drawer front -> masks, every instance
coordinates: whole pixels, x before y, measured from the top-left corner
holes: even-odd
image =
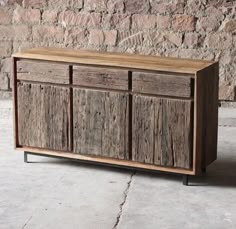
[[[128,100],[129,102],[127,93],[105,92],[93,90],[73,88],[73,113],[74,153],[102,156],[123,159],[128,159]]]
[[[70,112],[70,89],[62,87],[56,86],[35,84],[23,82],[17,82],[18,108],[18,126],[19,144],[23,146],[35,147],[56,150],[70,151],[71,149]]]
[[[54,83],[63,84],[69,84],[69,65],[62,64],[58,64],[47,62],[34,61],[26,60],[22,60],[17,62],[17,79],[20,80],[24,80],[42,82]]]
[[[191,110],[193,105],[191,101],[175,99],[166,99],[139,95],[133,97],[132,132],[132,160],[140,162],[159,165],[169,167],[190,169],[192,165],[192,114]]]
[[[114,69],[101,68],[93,67],[73,66],[73,84],[76,85],[92,87],[108,89],[128,90],[128,71],[126,70]]]
[[[172,75],[161,73],[149,73],[137,72],[133,72],[132,79],[132,90],[135,92],[145,93],[149,94],[153,94],[169,96],[184,97],[191,97],[191,83],[192,81],[190,76],[180,76]]]

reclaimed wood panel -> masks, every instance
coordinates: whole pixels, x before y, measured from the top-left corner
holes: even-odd
[[[128,90],[128,70],[113,69],[105,68],[100,68],[89,66],[90,67],[77,66],[73,66],[73,84],[76,85],[82,86],[95,87],[107,89],[111,89]]]
[[[22,60],[17,62],[17,79],[20,80],[36,81],[41,82],[55,83],[62,84],[69,84],[69,65],[62,64],[58,64],[46,62],[34,61],[26,60]]]
[[[177,72],[181,73],[194,74],[201,69],[211,65],[214,61],[199,60],[185,59],[170,57],[162,57],[147,55],[139,55],[124,53],[106,52],[102,52],[83,50],[73,50],[62,48],[35,48],[27,50],[14,54],[13,57],[22,58],[30,58],[28,59],[55,61],[65,63],[83,64],[88,65],[105,66],[118,67],[132,69],[142,69],[150,71],[158,71]]]
[[[172,99],[168,99],[140,96],[138,95],[133,97],[132,136],[132,160],[146,163],[178,168],[190,169],[192,165],[192,122],[191,111],[192,103],[191,101]]]
[[[56,150],[62,150],[69,151],[71,150],[70,137],[70,105],[69,100],[70,94],[68,88],[59,87],[55,86],[49,86],[43,85],[18,82],[17,86],[18,104],[18,123],[19,145],[26,146],[44,148]]]
[[[137,72],[133,72],[132,77],[132,89],[135,93],[136,92],[144,93],[171,96],[182,97],[187,97],[187,98],[191,97],[191,78],[189,77],[180,76],[164,73],[151,73]]]
[[[73,108],[74,106],[73,115],[74,149],[74,153],[104,156],[121,159],[128,159],[129,156],[128,147],[128,94],[124,93],[110,92],[82,89],[77,89],[73,88]]]

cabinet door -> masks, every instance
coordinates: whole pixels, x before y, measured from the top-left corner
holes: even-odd
[[[73,88],[73,116],[74,124],[73,122],[74,144],[74,152],[84,154],[96,155],[109,157],[123,159],[128,159],[128,93],[107,92],[84,89],[77,89]]]
[[[17,84],[18,106],[18,125],[19,145],[26,146],[44,148],[56,150],[63,150],[67,151],[71,150],[70,131],[70,108],[69,89],[61,87],[44,85],[27,83],[20,82]]]
[[[192,119],[191,112],[192,102],[188,100],[171,99],[163,98],[140,96],[138,95],[133,97],[132,136],[132,159],[135,161],[153,164],[170,167],[183,168],[187,169],[191,168],[192,162]]]

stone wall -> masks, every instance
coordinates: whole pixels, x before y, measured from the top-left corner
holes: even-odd
[[[83,48],[90,49],[157,55],[214,60],[220,60],[220,100],[236,101],[236,0],[230,0],[108,0],[0,0],[0,97],[11,97],[11,81],[10,77],[11,65],[10,57],[12,53],[27,48],[42,46],[53,46],[79,49]]]

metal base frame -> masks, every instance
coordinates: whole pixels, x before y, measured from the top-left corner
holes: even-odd
[[[28,160],[28,155],[31,154],[31,155],[44,156],[45,158],[45,156],[45,155],[33,153],[26,151],[24,151],[24,161],[25,163],[29,163]],[[189,176],[191,175],[183,175],[183,185],[188,186],[189,184]],[[46,157],[58,158],[63,158],[65,157],[60,157],[49,155],[46,156]],[[206,168],[202,168],[202,173],[206,173]],[[79,161],[74,159],[73,159],[69,159],[73,161]],[[66,156],[65,158],[67,159]]]

